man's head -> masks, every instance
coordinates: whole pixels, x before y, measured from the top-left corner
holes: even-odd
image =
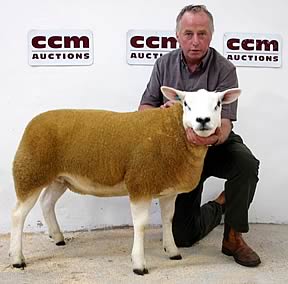
[[[176,36],[185,57],[188,63],[199,64],[207,52],[212,39],[212,35],[214,31],[214,27],[213,18],[211,14],[204,5],[188,5],[182,9],[177,17],[176,22]]]

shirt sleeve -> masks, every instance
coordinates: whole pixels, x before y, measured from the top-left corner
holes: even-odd
[[[226,73],[221,76],[220,77],[219,83],[217,88],[216,91],[224,91],[228,89],[234,88],[238,88],[238,80],[235,66],[231,69]],[[230,119],[232,121],[236,121],[237,119],[237,112],[238,100],[237,100],[230,104],[226,104],[222,106],[222,110],[221,117],[224,118]]]
[[[140,101],[140,105],[150,105],[156,107],[160,107],[163,103],[163,96],[160,88],[162,84],[161,85],[160,74],[160,70],[158,60],[157,60],[154,65],[151,75],[150,79]]]

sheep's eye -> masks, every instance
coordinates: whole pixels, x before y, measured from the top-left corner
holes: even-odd
[[[216,110],[220,107],[221,103],[222,102],[218,101],[216,106],[215,109]]]
[[[191,109],[188,105],[186,101],[184,101],[184,106],[188,108],[189,111],[191,111]]]

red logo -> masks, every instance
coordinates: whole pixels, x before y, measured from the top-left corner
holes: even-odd
[[[89,38],[86,36],[80,36],[82,37],[74,36],[48,36],[50,37],[44,36],[39,35],[34,37],[33,36],[31,43],[34,48],[39,49],[43,49],[49,47],[54,49],[65,48],[89,48]]]
[[[242,49],[246,51],[279,51],[279,46],[278,41],[274,40],[260,39],[248,39],[232,38],[227,41],[227,47],[231,50],[240,50]]]
[[[147,47],[151,49],[160,49],[158,48],[164,49],[170,48],[174,49],[177,48],[177,40],[175,37],[155,36],[148,36],[146,39],[144,36],[140,35],[135,35],[130,39],[130,43],[133,48],[142,48]]]
[[[279,35],[264,34],[242,33],[226,33],[224,36],[224,55],[227,59],[231,61],[237,66],[243,66],[266,67],[281,67],[281,51],[282,41]]]

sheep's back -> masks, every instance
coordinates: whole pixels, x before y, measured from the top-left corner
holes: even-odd
[[[135,148],[146,141],[150,139],[151,135],[161,129],[162,114],[158,110],[146,112],[138,112],[122,113],[98,110],[56,110],[43,113],[37,116],[30,122],[26,128],[14,160],[14,171],[19,172],[21,167],[30,167],[32,171],[43,168],[43,175],[48,175],[55,176],[62,172],[69,172],[76,175],[84,175],[101,184],[113,185],[121,181],[125,173],[128,161]]]

